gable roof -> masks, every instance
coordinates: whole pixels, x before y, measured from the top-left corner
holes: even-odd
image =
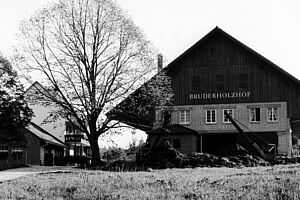
[[[29,86],[31,87],[28,87],[25,91],[23,95],[25,95],[23,96],[29,95],[33,92],[35,92],[35,94],[39,93],[43,93],[44,95],[47,94],[51,95],[51,94],[48,89],[45,88],[42,84],[37,81],[34,82],[34,83]]]
[[[197,42],[185,51],[171,62],[165,67],[161,70],[164,71],[170,71],[175,67],[178,62],[201,45],[206,41],[212,36],[215,34],[220,34],[251,54],[265,62],[274,69],[281,73],[282,74],[295,83],[300,86],[300,81],[296,78],[275,64],[255,51],[244,44],[227,33],[217,26]],[[151,120],[149,116],[148,120],[147,122],[140,120],[138,124],[137,122],[137,117],[135,118],[132,116],[124,115],[123,113],[113,112],[116,109],[112,109],[107,115],[113,119],[118,120],[127,124],[146,131],[151,129],[150,122]],[[126,98],[121,102],[115,107],[122,105],[125,101],[126,103],[127,98]],[[130,95],[134,95],[136,91],[135,92]],[[143,125],[147,125],[144,128]],[[139,123],[143,123],[144,122],[144,124],[139,124]]]
[[[40,127],[34,123],[32,122],[31,121],[28,125],[28,127],[26,129],[30,131],[33,134],[42,140],[46,142],[45,143],[54,145],[62,147],[69,148],[66,145],[54,136],[49,133],[45,130]]]
[[[172,61],[172,62],[167,65],[164,69],[168,69],[170,70],[172,66],[176,64],[176,63],[195,49],[199,46],[210,37],[214,34],[219,33],[221,34],[230,40],[234,43],[241,47],[255,56],[256,56],[267,63],[275,69],[283,74],[297,84],[300,85],[300,80],[296,78],[266,58],[252,49],[233,37],[227,33],[217,26],[216,27],[202,38],[197,42]]]

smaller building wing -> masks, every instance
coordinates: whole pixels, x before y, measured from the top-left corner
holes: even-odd
[[[63,147],[68,148],[64,143],[60,142],[60,140],[56,138],[46,131],[40,127],[35,124],[31,122],[28,126],[27,129],[28,130],[33,134],[37,136],[39,138],[43,140],[47,143],[53,144],[54,145]]]

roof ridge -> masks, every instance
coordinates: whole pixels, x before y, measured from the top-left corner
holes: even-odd
[[[245,49],[247,51],[248,51],[261,59],[266,62],[274,68],[282,73],[296,83],[300,85],[300,80],[295,77],[277,65],[271,61],[254,50],[243,43],[226,32],[219,27],[217,26],[205,35],[199,40],[181,54],[177,57],[164,68],[165,69],[167,69],[173,65],[177,62],[183,57],[190,52],[196,48],[211,35],[217,32],[219,32],[223,34],[226,37],[234,42],[238,45]]]

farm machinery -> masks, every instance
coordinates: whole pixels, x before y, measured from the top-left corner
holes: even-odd
[[[268,161],[270,161],[274,160],[275,155],[272,153],[270,153],[276,149],[276,145],[274,144],[269,143],[255,134],[256,133],[250,132],[250,134],[251,134],[256,138],[262,141],[262,145],[257,145],[259,144],[246,133],[243,130],[238,124],[236,120],[232,118],[232,116],[225,111],[225,115],[236,129],[238,130],[239,134],[241,134],[252,147],[256,150],[256,154],[262,158]]]

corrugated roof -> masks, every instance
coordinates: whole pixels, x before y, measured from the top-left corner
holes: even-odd
[[[47,143],[67,148],[67,146],[61,142],[49,133],[40,127],[35,124],[31,122],[28,126],[27,129],[28,130],[39,138],[43,140]]]

